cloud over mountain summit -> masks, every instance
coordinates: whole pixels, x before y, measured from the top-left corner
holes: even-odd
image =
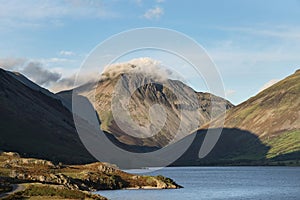
[[[139,58],[133,59],[129,61],[120,63],[116,63],[106,66],[106,67],[103,72],[101,78],[114,78],[120,74],[123,73],[141,73],[152,77],[153,78],[160,80],[164,80],[170,78],[174,78],[177,76],[172,71],[162,64],[162,62],[148,57],[141,57],[143,58]]]

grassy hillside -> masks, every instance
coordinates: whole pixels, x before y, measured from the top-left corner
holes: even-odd
[[[276,158],[276,157],[281,155],[288,154],[295,152],[300,152],[300,130],[293,130],[295,131],[290,131],[282,133],[275,137],[273,137],[269,139],[264,139],[263,142],[270,147],[270,149],[267,154],[266,157],[266,158],[270,159],[271,158]]]
[[[297,70],[295,73],[282,80],[239,105],[233,108],[227,112],[224,127],[227,129],[237,129],[247,131],[256,136],[265,146],[269,147],[268,151],[265,155],[265,159],[280,160],[299,160],[300,144],[300,83],[300,70]],[[218,119],[210,123],[210,126],[215,128],[220,126],[220,120]],[[208,123],[201,128],[203,129],[208,128]]]

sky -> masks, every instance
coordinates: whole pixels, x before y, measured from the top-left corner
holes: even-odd
[[[203,47],[216,65],[224,83],[226,98],[235,104],[239,104],[260,91],[264,88],[293,73],[300,68],[300,0],[294,0],[279,1],[273,0],[248,0],[243,1],[235,0],[221,1],[213,0],[209,1],[149,0],[48,0],[41,1],[35,0],[0,0],[0,67],[7,69],[21,72],[37,83],[56,92],[59,84],[71,84],[75,74],[84,60],[97,45],[111,36],[130,29],[148,27],[157,27],[171,29],[182,33],[192,38]],[[152,57],[150,53],[147,57]]]

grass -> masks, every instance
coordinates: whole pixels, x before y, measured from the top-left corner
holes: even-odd
[[[257,110],[259,106],[260,105],[252,105],[238,112],[238,116],[237,114],[234,119],[234,123],[242,123],[244,121],[249,119],[256,114]]]
[[[54,186],[39,184],[28,184],[25,190],[16,193],[4,198],[4,200],[8,200],[27,199],[43,199],[47,198],[52,199],[89,199],[102,200],[107,199],[99,196],[100,195],[95,195],[85,192],[75,190],[71,190],[63,187],[58,186]]]
[[[271,147],[266,156],[267,159],[273,158],[279,155],[286,154],[298,151],[300,151],[300,130],[294,130],[296,131],[291,131],[283,133],[273,138],[267,139],[266,138],[263,142],[267,145]]]
[[[110,127],[113,120],[113,116],[111,111],[107,111],[101,114],[101,129],[109,132],[109,127]]]

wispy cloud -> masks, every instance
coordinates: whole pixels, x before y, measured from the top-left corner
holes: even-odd
[[[51,71],[43,67],[42,63],[38,62],[29,62],[20,72],[31,79],[36,83],[43,86],[48,86],[52,83],[58,81],[62,76],[61,74],[54,71]]]
[[[282,26],[263,27],[259,26],[247,27],[218,27],[217,29],[221,30],[226,31],[241,33],[254,35],[261,36],[272,37],[284,39],[300,39],[300,29],[299,27],[291,26],[286,26],[280,25]]]
[[[103,2],[99,0],[76,0],[54,1],[45,1],[27,0],[26,3],[18,0],[7,0],[0,4],[0,16],[1,18],[38,19],[52,18],[69,17],[89,17],[87,18],[94,17],[107,17],[114,16],[112,12],[107,10],[107,8]]]
[[[278,80],[275,79],[282,79],[299,67],[300,59],[299,55],[300,47],[300,30],[298,26],[278,25],[274,26],[268,25],[263,26],[261,25],[250,25],[247,27],[228,27],[216,28],[216,32],[222,30],[224,37],[220,39],[212,40],[206,45],[207,51],[218,67],[222,75],[226,87],[237,91],[238,95],[231,95],[229,99],[237,104],[273,84]]]
[[[220,41],[212,43],[210,50],[212,57],[221,63],[229,62],[239,64],[247,64],[251,63],[254,64],[258,62],[285,62],[283,61],[299,63],[300,37],[300,28],[292,26],[263,26],[258,25],[251,27],[218,27],[217,30],[222,30],[227,32],[228,36],[227,40]]]
[[[51,85],[50,89],[51,91],[56,93],[62,91],[72,89],[74,88],[74,83],[75,85],[76,76],[74,75],[72,75],[68,77],[65,77],[56,82]]]
[[[133,0],[134,3],[139,6],[142,6],[143,2],[143,0]]]
[[[64,58],[60,58],[54,57],[53,58],[45,59],[41,59],[42,61],[52,63],[56,63],[69,62],[73,62],[73,60]]]
[[[75,69],[60,68],[58,67],[54,68],[54,67],[49,68],[49,65],[54,62],[54,66],[70,61],[68,59],[52,58],[44,59],[46,58],[38,59],[16,58],[0,58],[0,68],[6,69],[6,70],[19,72],[24,75],[32,81],[39,85],[47,88],[54,92],[58,92],[64,90],[70,89],[75,87],[75,81],[76,79],[77,86],[92,80],[96,80],[97,74],[93,73],[87,74],[81,77],[77,81],[76,77],[77,70]]]
[[[141,6],[146,3],[149,3],[151,1],[147,0],[131,0],[132,2],[139,6]],[[153,0],[154,3],[160,4],[165,2],[165,0]]]
[[[23,74],[30,79],[36,83],[43,86],[48,86],[62,78],[62,74],[53,70],[49,70],[45,67],[43,63],[39,61],[30,60],[23,58],[3,58],[5,59],[0,59],[0,67],[9,70],[13,71],[17,71]]]
[[[24,58],[3,58],[1,59],[0,60],[0,68],[1,68],[9,70],[15,70],[15,69],[20,67],[24,65],[24,63],[28,60]]]
[[[99,78],[97,73],[92,73],[86,74],[79,76],[78,77],[76,72],[73,72],[71,75],[63,77],[57,81],[53,83],[50,87],[47,87],[53,92],[60,92],[60,91],[72,89],[79,86],[89,82],[95,81],[99,80],[97,79]]]
[[[1,1],[0,8],[0,24],[11,27],[22,27],[26,26],[35,27],[40,26],[46,22],[47,25],[51,24],[59,26],[63,25],[63,22],[59,19],[66,18],[72,18],[76,19],[81,18],[108,18],[115,17],[118,15],[109,9],[103,1],[97,0],[76,0],[54,1],[45,1],[27,0],[26,2],[17,0],[5,0]]]
[[[164,13],[164,12],[163,8],[162,8],[158,6],[157,7],[150,9],[149,9],[145,12],[143,16],[147,19],[159,19]]]
[[[67,51],[63,50],[59,52],[59,55],[64,56],[71,56],[75,55],[75,53],[71,51]]]

